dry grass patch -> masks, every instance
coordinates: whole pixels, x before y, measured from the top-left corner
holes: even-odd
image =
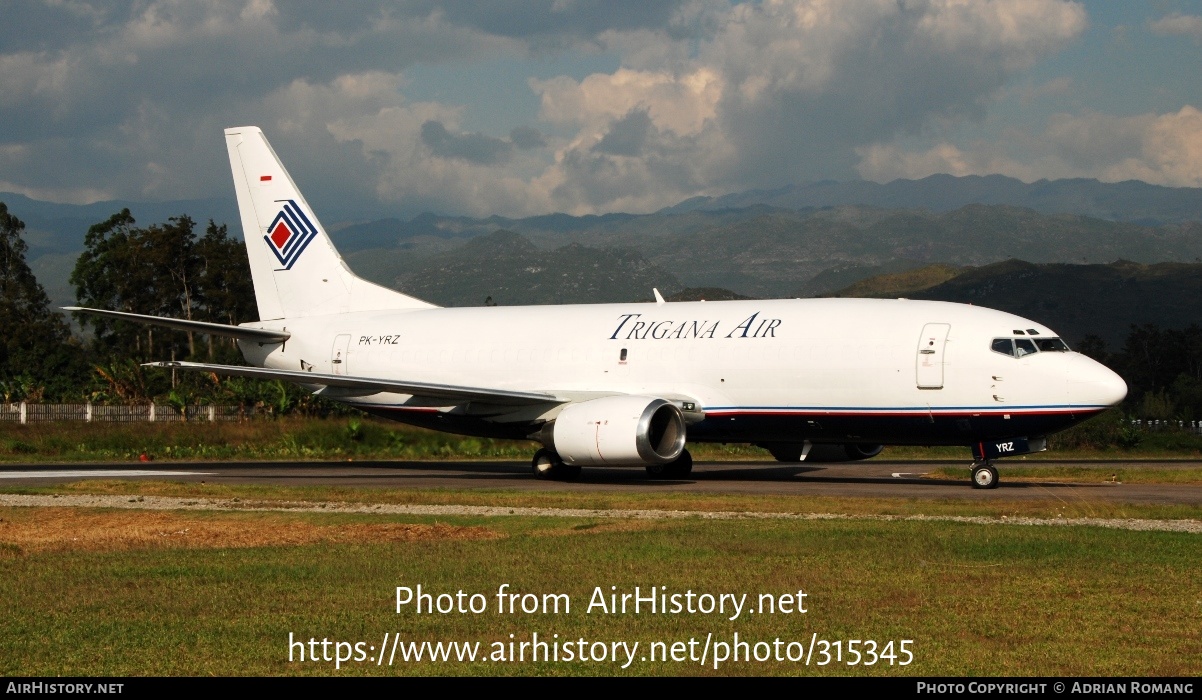
[[[0,483],[1,493],[146,496],[235,499],[259,506],[277,506],[283,503],[321,503],[476,506],[598,509],[632,509],[804,513],[837,513],[855,515],[950,515],[1028,517],[1087,517],[1176,519],[1198,519],[1202,510],[1193,504],[1136,504],[1085,498],[1078,492],[1069,503],[1061,499],[969,500],[946,495],[935,498],[847,497],[830,496],[646,491],[526,491],[509,489],[375,488],[336,486],[303,486],[200,484],[188,482],[104,480],[94,479],[49,486],[6,488]],[[1011,478],[1003,470],[1002,479]]]
[[[440,524],[370,523],[319,524],[287,514],[196,514],[165,511],[116,511],[74,508],[30,508],[0,510],[0,555],[48,551],[108,551],[153,548],[234,548],[299,545],[318,543],[373,543],[494,539],[503,535],[487,528]]]
[[[543,528],[538,531],[538,536],[545,537],[552,537],[586,535],[595,535],[605,533],[616,533],[639,532],[666,529],[670,529],[674,522],[630,518],[632,519],[589,520],[575,524],[556,527]]]

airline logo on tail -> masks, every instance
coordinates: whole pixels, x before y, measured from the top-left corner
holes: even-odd
[[[290,269],[308,245],[317,235],[317,230],[298,204],[293,200],[286,200],[282,208],[268,228],[264,239],[285,270]]]

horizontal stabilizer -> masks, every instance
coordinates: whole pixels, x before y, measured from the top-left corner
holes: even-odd
[[[201,363],[164,361],[148,364],[143,366],[203,371],[228,376],[287,381],[307,385],[317,385],[372,392],[406,394],[423,398],[448,399],[453,403],[475,401],[493,404],[520,405],[544,403],[563,403],[564,399],[548,394],[392,380],[242,366],[233,366]]]
[[[132,322],[206,334],[267,343],[285,342],[290,336],[289,332],[189,320],[79,307],[61,307],[65,310],[102,316]]]

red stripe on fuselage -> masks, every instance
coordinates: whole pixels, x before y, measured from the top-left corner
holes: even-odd
[[[1009,410],[935,410],[891,411],[887,409],[858,411],[834,410],[827,411],[819,410],[770,409],[764,410],[705,410],[706,416],[785,416],[808,417],[911,417],[935,416],[944,417],[977,417],[1006,415],[1023,416],[1076,414],[1097,414],[1107,409],[1101,408],[1058,408],[1056,409]]]

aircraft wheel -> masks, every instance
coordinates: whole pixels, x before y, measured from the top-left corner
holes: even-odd
[[[660,479],[668,477],[668,465],[662,464],[647,464],[645,468],[649,479]]]
[[[672,462],[665,464],[648,464],[645,468],[650,479],[670,479],[687,477],[691,473],[693,464],[691,455],[687,450],[683,450],[680,456]]]
[[[535,478],[547,480],[557,478],[562,469],[563,463],[558,454],[551,450],[544,448],[540,448],[535,454],[532,460],[532,473]]]
[[[990,464],[986,463],[973,466],[972,474],[973,487],[980,489],[993,489],[997,488],[999,479],[997,469]]]
[[[677,459],[665,466],[667,476],[671,478],[684,478],[690,475],[693,467],[693,461],[691,455],[686,448]]]

